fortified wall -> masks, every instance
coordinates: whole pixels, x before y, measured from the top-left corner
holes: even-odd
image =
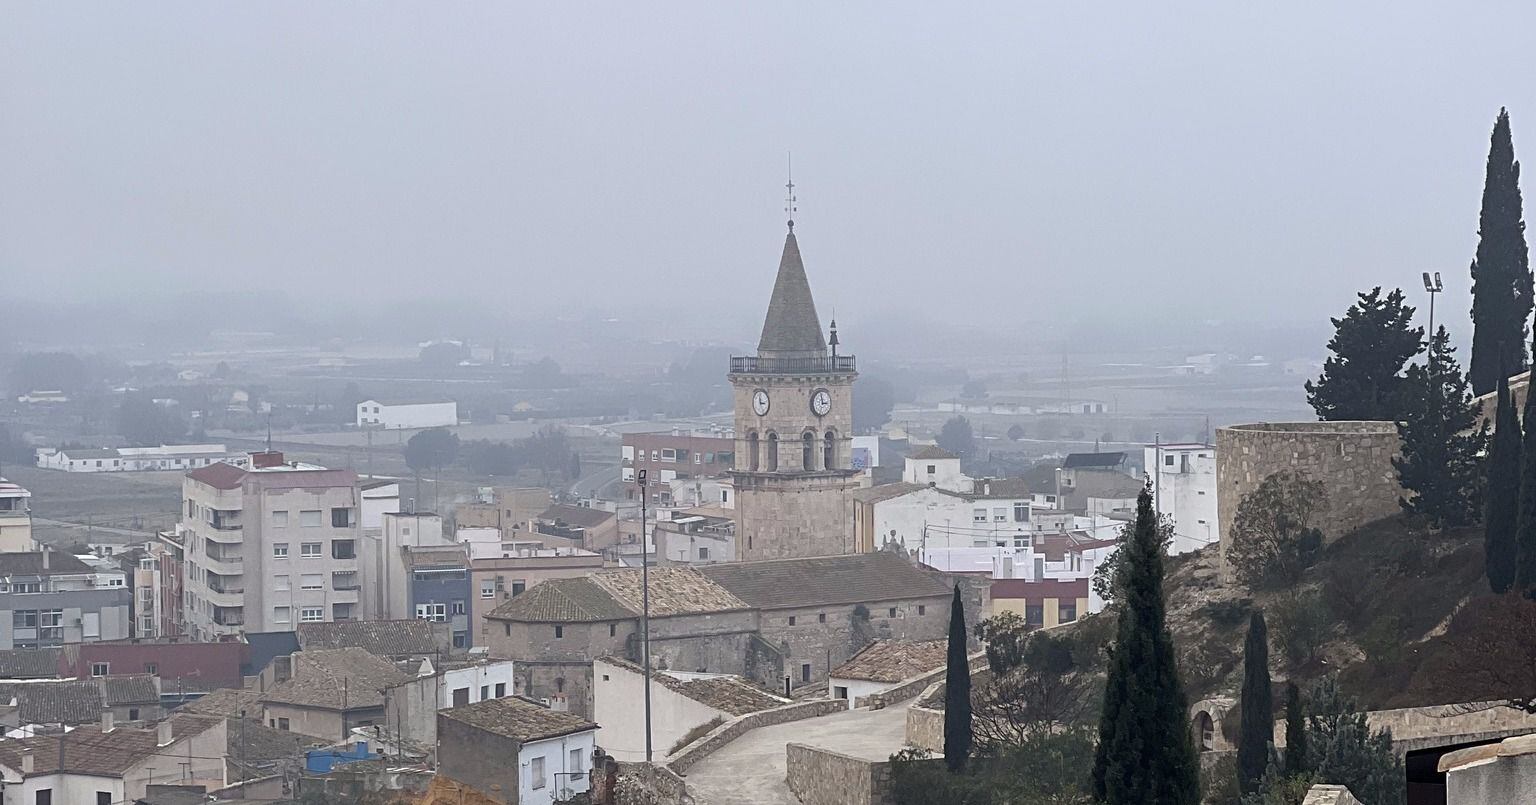
[[[1400,512],[1399,497],[1404,495],[1391,459],[1400,455],[1400,441],[1395,423],[1380,421],[1338,421],[1322,422],[1241,424],[1217,429],[1217,505],[1223,543],[1228,538],[1239,502],[1271,475],[1286,470],[1301,472],[1325,485],[1327,499],[1319,510],[1316,524],[1331,541],[1364,524]]]

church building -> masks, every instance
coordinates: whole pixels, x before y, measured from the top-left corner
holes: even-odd
[[[852,468],[852,387],[857,374],[854,356],[838,354],[836,323],[832,323],[830,339],[823,334],[794,231],[791,221],[756,355],[731,357],[729,379],[733,386],[736,448],[733,476],[736,492],[738,558],[744,560],[777,559],[854,553],[852,491],[863,484],[861,474]]]

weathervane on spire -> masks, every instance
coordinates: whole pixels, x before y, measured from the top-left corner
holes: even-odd
[[[788,217],[787,225],[790,230],[793,230],[794,222],[793,218],[796,211],[797,211],[796,200],[794,193],[794,184],[792,178],[792,151],[788,158],[788,181],[786,185],[787,191],[786,205],[785,210]]]

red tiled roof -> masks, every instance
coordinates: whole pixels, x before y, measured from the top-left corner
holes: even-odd
[[[221,461],[187,472],[186,477],[217,489],[229,490],[239,488],[247,471]]]
[[[991,583],[990,594],[992,599],[1024,600],[1029,603],[1039,603],[1046,599],[1076,599],[1087,598],[1089,594],[1089,579],[1068,580],[1048,579],[1037,580],[1019,579],[996,579]]]

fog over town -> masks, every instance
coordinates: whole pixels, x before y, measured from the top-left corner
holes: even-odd
[[[1520,4],[832,4],[0,3],[0,675],[0,789],[31,803],[612,803],[1412,805],[1530,802],[1525,736],[1536,732],[1536,404],[1528,396],[1533,301],[1519,159],[1536,145],[1535,8]]]

